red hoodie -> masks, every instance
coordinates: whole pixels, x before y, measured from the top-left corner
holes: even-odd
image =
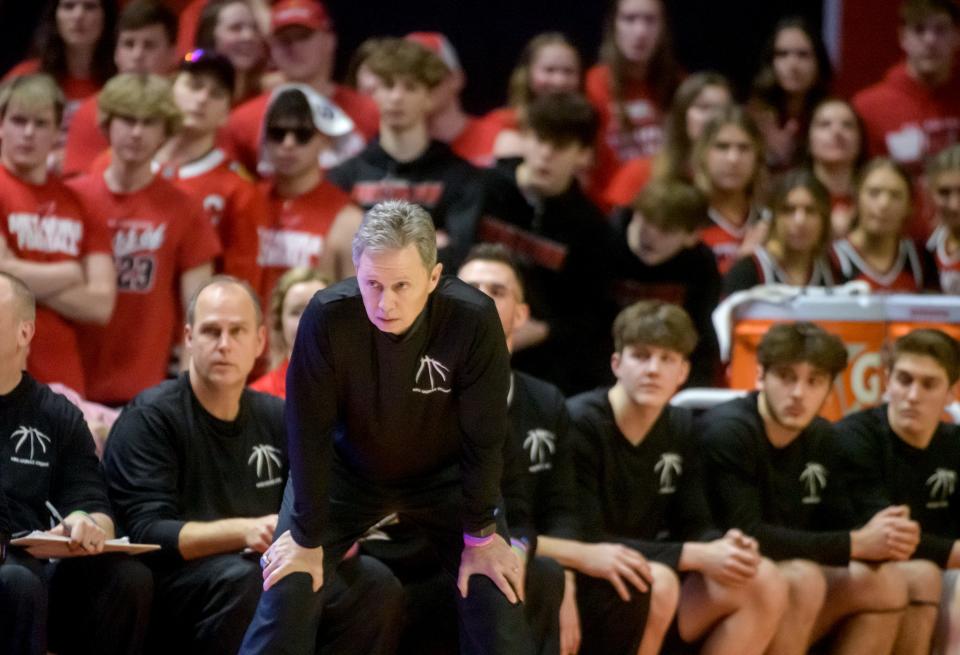
[[[853,99],[853,104],[866,126],[868,151],[872,156],[887,155],[910,168],[912,173],[918,174],[925,158],[960,140],[960,71],[954,71],[953,79],[937,87],[930,87],[910,76],[905,61],[890,68],[881,81],[860,91]]]

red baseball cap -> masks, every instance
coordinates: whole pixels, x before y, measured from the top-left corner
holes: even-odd
[[[412,32],[404,36],[406,40],[418,43],[437,54],[450,71],[460,71],[462,67],[456,52],[450,41],[444,34],[437,32]]]
[[[332,31],[332,22],[323,4],[315,0],[282,0],[271,8],[271,33],[275,34],[279,30],[289,26],[300,26],[315,30]]]

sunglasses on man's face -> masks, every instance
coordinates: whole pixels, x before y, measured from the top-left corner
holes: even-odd
[[[300,145],[305,145],[317,134],[317,130],[307,127],[290,128],[282,127],[266,127],[266,137],[270,142],[281,143],[285,140],[288,133],[292,133],[297,144]]]

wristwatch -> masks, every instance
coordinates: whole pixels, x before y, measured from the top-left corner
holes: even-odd
[[[464,531],[464,534],[473,538],[482,539],[491,536],[496,533],[497,526],[495,522],[492,522],[485,526],[478,531]]]

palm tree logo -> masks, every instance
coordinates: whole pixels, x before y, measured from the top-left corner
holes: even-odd
[[[38,429],[21,425],[20,427],[11,434],[10,439],[17,439],[14,449],[16,454],[20,454],[20,450],[25,443],[29,443],[30,453],[29,461],[34,461],[36,449],[39,445],[42,454],[47,452],[47,446],[50,442],[50,438],[42,433]]]
[[[670,494],[676,492],[675,482],[675,478],[682,474],[682,456],[676,453],[668,452],[662,454],[654,468],[655,473],[659,473],[659,494]]]
[[[815,462],[808,462],[798,479],[806,486],[807,495],[801,499],[803,504],[817,504],[821,502],[820,493],[826,485],[828,472],[824,466]]]
[[[549,470],[552,466],[548,458],[555,453],[556,444],[555,446],[556,435],[549,430],[537,428],[528,431],[527,436],[523,443],[523,448],[529,451],[531,465],[528,470],[533,473],[543,470]]]
[[[927,508],[941,508],[950,506],[948,498],[954,493],[957,479],[957,473],[952,470],[941,468],[936,468],[935,472],[926,480],[926,485],[931,487],[930,492],[930,497],[926,505]]]
[[[415,383],[414,392],[425,394],[430,394],[436,392],[450,393],[451,389],[441,385],[447,382],[448,376],[450,372],[449,368],[438,361],[427,356],[423,356],[420,361],[420,365],[415,376]],[[428,385],[424,388],[421,378],[425,377]]]
[[[248,459],[248,465],[255,465],[257,477],[261,481],[257,483],[257,487],[270,486],[279,482],[281,478],[274,476],[282,469],[281,452],[278,448],[267,444],[260,444],[253,446],[251,455]]]

